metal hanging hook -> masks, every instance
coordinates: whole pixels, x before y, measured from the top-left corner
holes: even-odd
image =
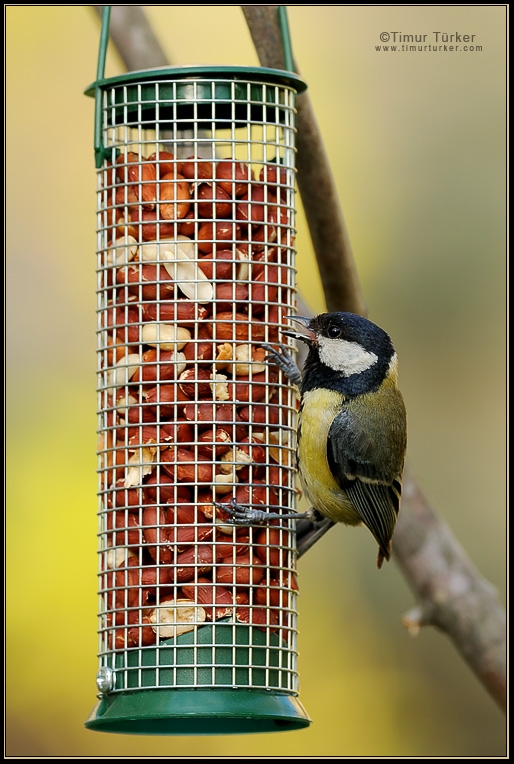
[[[278,6],[278,18],[282,42],[283,47],[285,68],[288,71],[294,73],[294,65],[290,33],[287,15],[287,11],[286,6],[280,5],[282,6]]]
[[[99,83],[104,78],[105,70],[106,56],[109,33],[111,6],[104,6],[102,10],[102,18],[98,61],[96,82],[95,99],[94,147],[95,155],[95,164],[96,168],[100,168],[106,155],[106,151],[102,139],[102,92]]]

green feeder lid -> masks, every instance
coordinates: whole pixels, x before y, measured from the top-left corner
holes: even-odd
[[[95,96],[98,91],[108,93],[103,108],[107,125],[138,125],[150,129],[156,124],[172,123],[180,130],[192,129],[193,124],[202,129],[210,129],[215,122],[217,128],[243,127],[249,122],[268,122],[275,124],[283,121],[285,102],[282,88],[287,87],[299,92],[306,90],[306,84],[298,77],[285,71],[261,68],[203,67],[180,67],[132,72],[107,79],[99,79],[84,92],[89,96]]]
[[[270,85],[279,85],[292,88],[298,93],[302,93],[308,88],[304,80],[294,73],[286,71],[262,67],[198,66],[176,67],[156,68],[129,72],[110,78],[99,78],[84,91],[87,96],[95,97],[96,88],[104,89],[120,85],[150,82],[161,82],[165,80],[192,80],[199,81],[204,80],[206,85],[217,80],[230,80],[236,82],[252,82]],[[212,101],[213,96],[210,89],[206,97]],[[189,93],[193,94],[193,86],[190,82]],[[201,100],[199,95],[195,95],[194,100]]]

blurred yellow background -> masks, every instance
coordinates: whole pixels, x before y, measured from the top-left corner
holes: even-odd
[[[364,531],[337,527],[300,561],[300,697],[314,723],[298,732],[228,737],[142,737],[91,732],[82,726],[96,702],[97,641],[96,546],[95,172],[93,150],[94,101],[82,93],[96,78],[100,22],[92,6],[6,6],[7,429],[6,752],[8,757],[269,756],[504,757],[506,750],[506,720],[445,636],[428,627],[412,640],[399,621],[415,600],[394,561],[377,572],[374,540]],[[334,174],[372,321],[389,330],[400,356],[400,379],[409,414],[409,459],[429,500],[449,525],[481,573],[505,596],[506,567],[505,350],[506,310],[506,6],[331,6],[288,6],[294,54],[306,80]],[[243,13],[238,6],[144,6],[171,64],[258,65]],[[424,34],[433,42],[433,32],[473,34],[481,52],[377,52],[380,33]],[[312,249],[299,202],[298,281],[302,295],[314,312],[325,309]],[[107,60],[107,77],[125,71],[112,45]]]

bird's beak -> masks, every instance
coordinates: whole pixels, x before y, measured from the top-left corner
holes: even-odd
[[[312,318],[300,316],[286,316],[287,319],[299,324],[301,328],[301,331],[285,330],[281,330],[284,335],[300,340],[311,346],[317,342],[315,334],[309,327]]]

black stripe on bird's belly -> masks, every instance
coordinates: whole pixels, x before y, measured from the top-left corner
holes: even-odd
[[[334,521],[352,525],[359,525],[363,521],[355,510],[331,471],[327,456],[328,433],[333,420],[340,408],[341,396],[334,391],[321,388],[304,393],[302,403],[299,414],[298,443],[298,460],[299,472],[304,492],[311,503],[322,515]]]

